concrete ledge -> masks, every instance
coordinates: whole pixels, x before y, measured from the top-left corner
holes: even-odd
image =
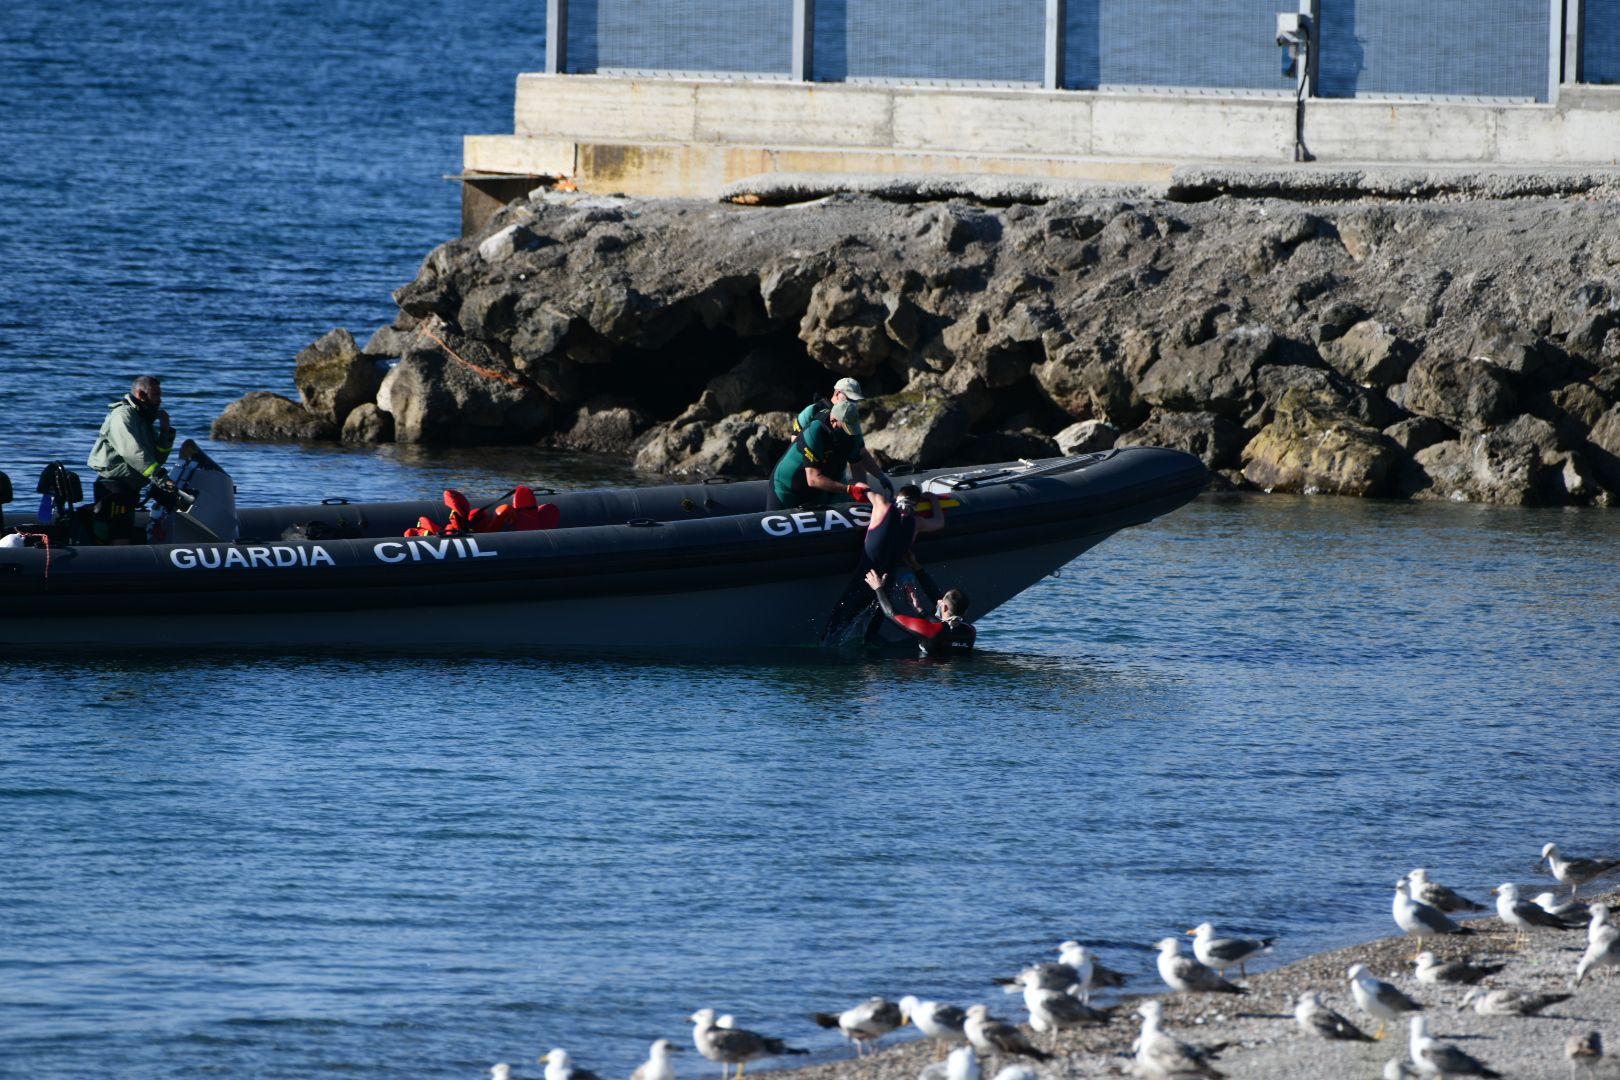
[[[466,170],[567,176],[582,190],[631,195],[712,198],[737,181],[778,173],[917,177],[925,174],[988,175],[1100,183],[1165,185],[1171,179],[1172,163],[1164,161],[980,154],[954,154],[855,148],[745,146],[705,144],[563,142],[519,136],[475,136],[478,166]],[[570,162],[570,169],[517,168],[518,163],[540,164]],[[503,139],[513,144],[509,149],[500,145]]]
[[[513,136],[469,136],[463,151],[466,171],[569,176],[582,187],[644,195],[713,197],[738,180],[773,173],[891,176],[990,175],[1087,182],[1165,183],[1172,165],[1293,166],[1296,104],[1288,97],[1101,93],[1063,91],[525,74],[518,77]],[[1305,105],[1303,143],[1314,163],[1324,165],[1606,167],[1620,162],[1620,87],[1566,87],[1557,105],[1313,99]]]
[[[524,136],[468,135],[463,139],[463,167],[466,172],[544,176],[572,176],[576,169],[576,147],[573,142]]]

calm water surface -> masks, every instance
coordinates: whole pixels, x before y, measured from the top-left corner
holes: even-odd
[[[1166,519],[1117,537],[983,622],[984,655],[950,666],[895,657],[446,655],[405,659],[365,654],[0,657],[0,1075],[473,1077],[560,1044],[605,1075],[626,1074],[653,1037],[686,1038],[685,1014],[708,1004],[825,1053],[839,1044],[802,1017],[879,992],[986,1000],[988,981],[1073,935],[1097,945],[1111,964],[1149,975],[1147,943],[1208,918],[1223,930],[1281,935],[1280,958],[1386,932],[1392,881],[1415,864],[1476,895],[1504,879],[1535,881],[1534,854],[1550,838],[1576,851],[1619,850],[1620,513],[1207,497]],[[508,130],[512,76],[541,63],[540,10],[534,4],[281,0],[248,8],[203,0],[105,5],[72,1],[11,11],[0,29],[0,464],[25,490],[46,460],[81,464],[104,408],[139,371],[158,371],[181,433],[199,436],[228,401],[253,388],[291,393],[292,354],[334,324],[364,336],[393,315],[387,295],[455,225],[461,134]],[[494,494],[519,478],[555,486],[628,482],[621,463],[527,453],[208,446],[236,474],[244,502],[421,496],[448,484]]]

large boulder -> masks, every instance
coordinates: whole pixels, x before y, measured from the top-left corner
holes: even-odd
[[[562,448],[594,453],[629,453],[640,435],[651,426],[651,420],[631,402],[608,397],[598,397],[584,403],[576,412],[574,421],[568,430],[559,432],[552,437],[552,442]]]
[[[1262,490],[1368,496],[1384,494],[1400,452],[1374,428],[1342,416],[1332,396],[1296,390],[1288,392],[1276,406],[1274,419],[1255,436],[1243,450],[1243,476]]]
[[[1156,359],[1157,342],[1150,335],[1127,333],[1117,347],[1108,341],[1093,339],[1060,347],[1052,357],[1031,370],[1035,381],[1048,400],[1066,415],[1076,420],[1096,419],[1106,421],[1123,431],[1143,423],[1151,408],[1138,391],[1140,376]]]
[[[1241,427],[1229,418],[1210,412],[1187,413],[1155,410],[1141,426],[1117,437],[1115,446],[1158,446],[1181,450],[1198,457],[1213,471],[1235,464],[1247,438]]]
[[[1339,337],[1322,343],[1318,350],[1331,368],[1353,382],[1365,386],[1387,387],[1404,380],[1416,354],[1416,349],[1387,326],[1374,320],[1364,320],[1350,327]]]
[[[1245,418],[1245,427],[1256,430],[1273,421],[1279,403],[1292,393],[1297,401],[1304,395],[1320,409],[1325,409],[1364,425],[1379,428],[1393,422],[1403,414],[1385,396],[1374,393],[1332,370],[1300,364],[1271,364],[1258,369],[1254,381],[1261,405]]]
[[[351,410],[362,404],[374,401],[385,373],[375,357],[362,353],[348,329],[338,328],[332,330],[298,353],[295,363],[295,381],[304,407],[313,415],[331,421],[334,427],[340,427]]]
[[[847,272],[828,277],[816,283],[811,292],[806,310],[800,322],[799,333],[813,359],[840,375],[864,376],[875,372],[890,353],[891,346],[886,326],[890,313],[888,306],[881,298],[882,286],[857,274]]]
[[[535,386],[480,350],[463,341],[457,349],[461,359],[452,358],[439,349],[413,351],[390,371],[379,390],[377,404],[394,418],[396,442],[456,445],[496,445],[532,442],[541,434],[549,418],[549,401]]]
[[[1511,505],[1530,505],[1565,501],[1572,480],[1577,487],[1584,483],[1583,466],[1559,449],[1556,431],[1549,422],[1526,414],[1499,428],[1434,444],[1412,456],[1417,469],[1409,470],[1402,483],[1414,497]]]
[[[1410,368],[1402,397],[1407,411],[1439,419],[1460,430],[1476,430],[1506,422],[1515,413],[1516,397],[1507,377],[1499,366],[1484,360],[1429,355],[1420,359]]]
[[[1086,454],[1108,449],[1114,446],[1119,434],[1113,425],[1101,420],[1086,420],[1070,425],[1058,432],[1054,439],[1060,453],[1067,455]]]
[[[345,444],[370,445],[393,441],[394,426],[392,417],[378,408],[374,402],[367,402],[350,411],[343,424],[341,439]]]
[[[332,440],[338,435],[338,428],[330,419],[314,415],[300,404],[280,395],[264,391],[255,391],[247,394],[230,404],[211,426],[211,437],[218,439],[278,441],[303,440]]]
[[[1612,490],[1620,491],[1620,405],[1616,405],[1600,416],[1592,426],[1588,435],[1589,455],[1604,483]]]
[[[668,475],[724,476],[744,478],[767,477],[790,443],[791,414],[784,412],[758,413],[746,411],[711,423],[693,422],[678,426],[664,425],[647,433],[634,459],[637,470]]]
[[[966,409],[954,396],[913,388],[895,394],[862,401],[862,424],[867,447],[884,463],[904,463],[919,469],[945,463],[968,437],[972,420]]]
[[[1235,419],[1253,407],[1256,372],[1276,358],[1280,342],[1275,332],[1263,324],[1247,323],[1236,327],[1208,341],[1186,348],[1164,345],[1161,357],[1149,368],[1137,387],[1143,399],[1160,408],[1177,412],[1212,411]]]

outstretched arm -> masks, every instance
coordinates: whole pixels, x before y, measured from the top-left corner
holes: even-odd
[[[906,615],[900,615],[895,612],[884,585],[886,577],[879,575],[876,570],[868,570],[865,581],[873,590],[880,608],[887,618],[915,637],[925,640],[931,640],[945,629],[945,624],[935,620]]]

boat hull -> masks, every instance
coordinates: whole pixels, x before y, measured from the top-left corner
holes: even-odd
[[[847,506],[792,513],[764,514],[762,485],[735,484],[585,493],[553,499],[581,525],[552,531],[406,540],[393,527],[424,504],[285,508],[240,514],[243,527],[269,533],[275,538],[137,547],[0,550],[0,597],[27,617],[0,619],[0,641],[9,646],[452,649],[557,647],[726,650],[816,645],[856,569],[866,508]],[[1154,449],[1093,456],[1066,474],[1000,479],[960,490],[944,531],[920,538],[918,554],[940,585],[962,587],[972,598],[975,621],[1117,531],[1168,512],[1193,497],[1206,479],[1202,465],[1185,454]],[[278,531],[316,514],[364,521],[372,536],[284,541]]]

